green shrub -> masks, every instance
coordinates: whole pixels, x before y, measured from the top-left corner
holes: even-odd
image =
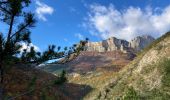
[[[163,66],[164,70],[164,75],[162,79],[163,85],[167,87],[170,87],[170,60],[169,59],[165,59],[163,63],[161,65]]]
[[[56,80],[54,82],[55,85],[60,85],[66,82],[67,80],[66,73],[67,72],[63,70],[59,76],[60,77]]]
[[[37,78],[35,75],[31,80],[28,85],[29,90],[31,90],[35,89],[36,82]]]
[[[128,88],[128,89],[123,99],[124,100],[139,100],[139,97],[137,93],[134,89],[135,88],[132,87]]]

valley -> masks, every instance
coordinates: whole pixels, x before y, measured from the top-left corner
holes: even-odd
[[[101,94],[101,96],[106,93],[104,92],[106,88],[107,87],[116,82],[119,75],[122,71],[122,70],[126,69],[128,65],[132,63],[134,59],[135,60],[138,59],[139,54],[140,56],[139,52],[144,52],[141,48],[138,52],[132,48],[130,49],[129,47],[128,52],[124,52],[120,50],[106,51],[102,51],[104,52],[93,50],[95,51],[89,51],[89,50],[81,52],[78,57],[77,57],[73,60],[72,61],[65,64],[58,64],[48,65],[41,68],[44,70],[52,73],[55,75],[57,75],[59,71],[63,70],[63,68],[67,71],[68,75],[68,82],[78,84],[84,84],[89,86],[93,89],[82,99],[88,100],[92,100],[96,98]],[[151,40],[150,42],[146,43],[145,45],[141,43],[143,47],[144,48],[148,48],[148,45],[152,44]],[[102,99],[100,100],[103,100],[103,98],[101,97]],[[138,46],[140,46],[139,43]],[[114,43],[113,41],[112,44]],[[137,59],[136,57],[137,55]]]
[[[0,0],[0,100],[170,100],[170,18],[170,4],[169,0],[87,0]]]

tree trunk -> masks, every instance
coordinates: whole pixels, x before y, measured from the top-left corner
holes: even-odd
[[[13,16],[12,14],[11,19],[9,30],[7,39],[7,43],[9,43],[12,31],[14,20],[14,14]]]
[[[1,73],[0,71],[1,78],[0,83],[4,84],[3,83],[4,78],[3,75],[3,69],[1,63],[0,65],[0,69]]]
[[[4,96],[4,71],[2,65],[2,63],[0,63],[0,79],[1,77],[0,82],[0,100],[3,100]]]

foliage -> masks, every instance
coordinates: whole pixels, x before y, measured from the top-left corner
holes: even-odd
[[[1,18],[0,16],[1,20],[2,21],[8,25],[9,25],[9,29],[7,33],[1,33],[0,36],[0,47],[1,55],[0,53],[1,58],[1,62],[5,63],[7,61],[13,60],[14,56],[20,53],[20,49],[22,48],[22,45],[19,43],[23,42],[27,44],[31,43],[30,37],[30,33],[29,29],[35,26],[36,21],[33,14],[32,13],[23,11],[23,8],[28,7],[28,5],[32,2],[29,0],[7,0],[6,2],[3,2],[4,0],[1,0],[0,2]],[[17,24],[16,21],[19,18],[24,21],[22,22]],[[7,34],[5,38],[3,34]],[[2,1],[3,3],[1,3]]]
[[[29,87],[31,91],[32,90],[35,88],[37,78],[34,76],[28,85],[28,89]]]
[[[66,82],[67,80],[66,75],[66,71],[63,70],[59,76],[60,77],[56,80],[54,82],[55,85],[60,85]]]
[[[2,89],[4,88],[3,83],[4,85],[4,75],[8,70],[6,69],[8,65],[15,64],[22,64],[20,63],[29,64],[39,64],[49,60],[62,58],[64,57],[69,59],[70,55],[74,53],[78,54],[84,49],[85,43],[86,45],[88,38],[84,41],[80,41],[78,45],[65,49],[65,51],[60,51],[61,47],[57,47],[57,51],[55,45],[49,45],[47,50],[43,52],[40,52],[36,51],[34,47],[31,47],[22,51],[21,50],[23,46],[23,42],[25,44],[29,47],[31,43],[30,35],[31,33],[30,29],[31,29],[35,26],[36,20],[33,13],[25,9],[26,8],[30,5],[32,0],[0,0],[0,21],[4,22],[3,23],[3,24],[7,24],[9,28],[7,32],[1,33],[0,34],[0,88]],[[65,75],[64,71],[60,78],[59,83],[61,82],[62,83],[66,81]],[[0,99],[4,97],[3,94],[5,93],[0,93]],[[34,79],[33,82],[35,81]]]
[[[69,55],[72,53],[78,52],[82,50],[83,50],[83,46],[84,46],[88,39],[87,39],[84,41],[80,41],[80,44],[76,46],[70,47],[69,50],[66,46],[64,49],[66,51],[59,52],[61,48],[62,47],[57,47],[57,51],[55,51],[56,46],[54,45],[50,45],[47,50],[42,53],[38,52],[35,51],[34,47],[31,47],[30,50],[25,49],[22,53],[22,56],[18,58],[16,55],[21,53],[22,43],[26,43],[29,47],[30,42],[31,44],[30,33],[31,35],[30,29],[34,27],[36,22],[35,18],[33,13],[24,11],[24,8],[29,6],[31,2],[31,0],[0,0],[0,11],[1,9],[0,15],[1,21],[2,21],[8,25],[9,25],[9,31],[7,32],[7,38],[6,36],[5,38],[3,34],[6,34],[6,33],[1,33],[0,36],[0,52],[1,60],[6,61],[13,60],[13,57],[15,57],[21,60],[22,62],[26,63],[40,63],[51,59],[55,59],[68,56]],[[19,23],[15,23],[17,22],[17,19],[19,19],[24,22]]]
[[[164,68],[164,75],[162,79],[163,85],[170,88],[170,60],[169,59],[165,59],[163,63],[161,64]]]
[[[55,45],[49,45],[47,50],[41,53],[42,52],[39,52],[35,51],[34,47],[32,47],[28,50],[29,49],[24,49],[21,53],[22,44],[24,43],[28,45],[29,46],[31,42],[30,35],[31,34],[30,29],[34,27],[35,27],[36,20],[33,13],[26,11],[23,9],[29,6],[31,2],[31,0],[0,0],[0,17],[1,21],[9,25],[9,31],[8,29],[7,33],[0,33],[0,66],[1,70],[4,69],[5,64],[9,64],[9,62],[21,63],[28,64],[28,63],[33,64],[39,64],[48,60],[56,59],[66,57],[64,58],[69,58],[69,57],[72,53],[76,53],[78,54],[84,47],[88,39],[87,39],[84,41],[80,41],[79,45],[68,48],[65,48],[65,51],[60,51],[60,48],[62,47],[57,47],[57,51],[55,51],[56,47]],[[17,21],[17,19],[20,19],[20,21]]]
[[[139,100],[139,97],[137,93],[134,89],[135,88],[132,87],[128,88],[128,89],[124,97],[124,100]]]

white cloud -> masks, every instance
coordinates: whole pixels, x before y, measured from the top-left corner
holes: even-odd
[[[22,53],[25,48],[28,52],[32,46],[33,48],[34,46],[35,51],[40,51],[39,47],[38,47],[35,45],[31,43],[28,45],[26,43],[22,42],[23,43],[19,43],[23,46],[22,47],[20,50]]]
[[[54,9],[46,4],[43,3],[38,0],[36,0],[36,6],[37,4],[36,13],[38,16],[38,18],[44,21],[47,21],[47,17],[46,19],[45,15],[48,15],[46,14],[52,15],[54,11]]]
[[[103,39],[114,36],[120,38],[129,40],[133,38],[138,35],[147,34],[151,35],[155,37],[161,36],[161,35],[170,30],[170,6],[167,6],[167,7],[163,9],[157,8],[154,9],[150,7],[146,7],[145,9],[142,9],[138,7],[129,7],[126,9],[119,11],[121,10],[117,10],[111,3],[108,7],[100,5],[95,4],[90,6],[90,11],[87,18],[86,19],[86,26],[89,26],[90,30],[93,34],[93,35],[96,35],[102,37]],[[93,33],[98,33],[96,34]]]
[[[75,37],[79,38],[81,40],[85,39],[85,38],[82,34],[78,33],[74,35],[76,36]]]

